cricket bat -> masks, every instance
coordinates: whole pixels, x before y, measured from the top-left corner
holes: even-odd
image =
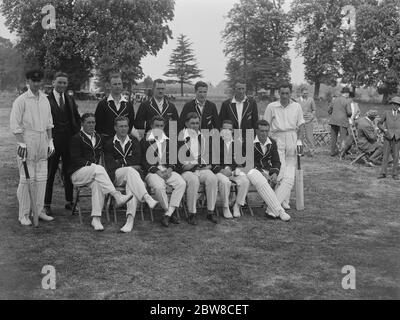
[[[305,209],[304,208],[304,192],[303,175],[303,171],[301,168],[300,154],[297,154],[297,168],[295,176],[296,192],[296,210],[300,211]]]
[[[30,205],[33,217],[33,222],[35,227],[38,227],[38,213],[36,209],[36,207],[35,198],[33,197],[34,193],[32,189],[32,187],[29,173],[27,165],[26,160],[23,160],[23,164],[26,180],[28,184],[28,188],[30,200],[31,205]]]

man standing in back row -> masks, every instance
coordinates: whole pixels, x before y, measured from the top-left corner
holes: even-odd
[[[65,209],[72,210],[73,191],[73,187],[68,170],[71,161],[70,156],[70,151],[69,147],[72,136],[79,132],[81,127],[80,117],[77,106],[73,98],[65,93],[68,86],[68,75],[64,73],[59,72],[55,74],[53,82],[53,91],[49,94],[48,99],[50,103],[54,127],[52,131],[55,148],[55,152],[48,160],[48,176],[47,180],[44,207],[47,215],[52,216],[51,208],[53,188],[54,181],[60,159],[62,160],[62,172],[64,179],[65,198],[66,202]]]
[[[276,195],[283,209],[290,210],[289,202],[291,191],[294,185],[297,150],[297,143],[302,142],[304,135],[304,120],[301,105],[295,102],[290,99],[292,87],[289,83],[280,85],[280,100],[270,103],[265,110],[264,119],[270,124],[271,136],[277,143],[278,150],[281,166],[278,178],[278,185],[276,189]]]

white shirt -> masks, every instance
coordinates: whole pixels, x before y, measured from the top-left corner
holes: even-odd
[[[125,140],[123,141],[120,140],[117,136],[118,135],[115,135],[113,141],[114,145],[117,140],[119,142],[121,146],[123,151],[125,151],[125,147],[129,141],[130,141],[132,140],[128,137],[130,136],[126,136]]]
[[[264,144],[261,143],[257,135],[254,141],[254,144],[259,143],[260,143],[260,145],[262,149],[263,154],[265,154],[267,149],[268,144],[272,144],[272,143],[268,136]]]
[[[154,99],[159,109],[160,113],[162,113],[164,101],[164,99],[161,99],[160,101],[155,98]]]
[[[128,102],[124,96],[122,94],[120,99],[117,103],[114,99],[111,94],[108,97],[107,101],[109,102],[110,101],[114,101],[116,108],[117,111],[119,111],[121,104],[121,102]]]
[[[95,147],[96,143],[96,137],[94,133],[92,134],[94,135],[91,135],[87,134],[82,128],[81,132],[83,132],[91,141],[93,147]]]
[[[393,115],[396,116],[397,116],[398,110],[392,110]]]
[[[60,93],[54,89],[53,92],[53,93],[55,97],[55,99],[59,107],[60,107],[60,96],[63,95],[64,105],[65,103],[65,95],[64,93]]]
[[[245,102],[247,98],[246,95],[243,100],[239,102],[240,101],[237,101],[235,97],[233,97],[232,102],[232,103],[236,104],[237,115],[238,125],[240,130],[241,123],[243,111],[244,100]]]
[[[35,96],[30,89],[18,97],[13,104],[10,117],[10,127],[13,134],[21,134],[28,130],[39,132],[43,132],[54,127],[49,100],[43,92],[39,91],[39,95]]]
[[[284,107],[281,104],[279,100],[269,104],[265,110],[264,119],[270,123],[272,133],[279,132],[296,131],[305,121],[303,117],[303,113],[301,105],[297,102],[291,101],[288,106]]]
[[[161,139],[156,139],[152,132],[149,133],[147,140],[150,141],[154,140],[156,144],[160,160],[162,159],[163,155],[163,150],[162,145],[164,142],[165,141],[169,139],[164,133]],[[158,169],[162,171],[166,170],[166,169],[163,165],[159,165],[158,168]]]

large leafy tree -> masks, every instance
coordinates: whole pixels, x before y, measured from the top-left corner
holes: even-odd
[[[191,80],[202,77],[200,68],[198,68],[194,53],[192,47],[191,49],[192,44],[188,38],[184,35],[180,34],[177,40],[178,41],[177,46],[173,51],[171,55],[170,60],[169,69],[164,75],[169,77],[176,78],[180,84],[181,88],[181,96],[183,96],[183,88],[184,84],[191,84]]]
[[[174,0],[165,0],[155,1],[137,0],[133,1],[125,0],[53,0],[52,4],[56,7],[56,28],[52,30],[43,30],[42,25],[43,16],[41,10],[47,4],[49,0],[3,0],[1,7],[2,12],[6,18],[6,24],[12,32],[16,32],[19,39],[18,48],[31,63],[43,67],[49,73],[59,70],[67,71],[75,80],[75,86],[79,87],[90,77],[92,68],[99,70],[100,80],[106,80],[111,72],[121,72],[125,83],[130,88],[136,79],[141,78],[143,74],[140,65],[141,59],[148,54],[156,54],[171,35],[171,31],[166,23],[173,19]]]
[[[289,80],[290,65],[290,61],[288,57],[289,43],[293,35],[293,29],[289,17],[282,9],[283,1],[255,0],[241,0],[228,12],[228,21],[222,35],[225,43],[225,48],[224,52],[229,58],[229,62],[227,66],[227,74],[230,85],[234,83],[236,78],[243,78],[246,82],[250,89],[256,90],[262,87],[269,89],[273,92],[279,85],[280,82]]]
[[[7,89],[18,88],[20,84],[22,84],[24,80],[23,76],[24,66],[24,61],[22,57],[19,53],[14,47],[10,40],[0,37],[0,89],[3,90]]]
[[[305,69],[305,78],[315,85],[314,96],[318,98],[321,84],[325,84],[335,86],[338,80],[341,76],[341,62],[346,51],[349,39],[344,31],[343,24],[343,20],[346,14],[342,11],[345,6],[350,4],[348,0],[294,0],[291,5],[291,15],[298,28],[298,32],[296,32],[296,48],[300,54],[304,57]]]

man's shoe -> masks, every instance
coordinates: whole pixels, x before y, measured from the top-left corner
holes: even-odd
[[[71,202],[69,202],[65,204],[65,208],[66,210],[70,210],[70,212],[73,208],[73,206]]]
[[[29,226],[33,224],[32,223],[29,218],[28,216],[25,216],[19,220],[21,224],[21,225],[25,226]]]
[[[168,227],[169,225],[169,216],[165,215],[164,214],[161,220],[161,224],[165,227]]]
[[[399,180],[399,177],[397,175],[393,175],[393,180]]]
[[[169,222],[173,224],[179,224],[180,222],[177,216],[176,212],[174,212],[169,219]]]
[[[192,225],[197,225],[196,216],[195,214],[189,214],[188,219],[188,223]]]
[[[210,213],[208,214],[207,215],[207,219],[216,224],[218,223],[218,220],[215,213]]]
[[[267,209],[265,213],[268,218],[272,219],[276,219],[278,217],[273,213],[271,212]]]
[[[377,178],[377,179],[381,179],[386,178],[386,174],[380,174]]]
[[[39,219],[41,219],[41,220],[49,222],[54,220],[54,218],[49,216],[43,211],[39,214]]]
[[[120,230],[121,232],[126,233],[130,233],[132,231],[134,223],[134,217],[130,214],[128,214],[126,223]]]
[[[223,214],[224,218],[229,219],[233,219],[232,213],[230,212],[229,207],[227,208],[223,208]]]
[[[283,213],[280,213],[279,217],[282,221],[286,221],[285,222],[290,220],[291,218],[286,212],[282,212]]]
[[[47,216],[51,216],[53,215],[50,205],[47,205],[43,207],[44,211]]]
[[[286,210],[291,210],[291,208],[289,204],[287,203],[282,203],[282,208]]]
[[[119,192],[113,195],[113,196],[115,200],[115,208],[119,208],[126,204],[127,202],[131,200],[133,196],[132,194],[128,195],[123,195]]]
[[[240,207],[239,205],[235,203],[235,205],[233,207],[233,217],[235,218],[239,218],[241,215],[240,211]]]
[[[104,229],[103,225],[102,225],[99,217],[93,217],[91,224],[95,231],[103,231]]]
[[[148,194],[147,193],[144,197],[145,202],[146,202],[150,209],[153,209],[158,203],[159,202],[155,200]]]

